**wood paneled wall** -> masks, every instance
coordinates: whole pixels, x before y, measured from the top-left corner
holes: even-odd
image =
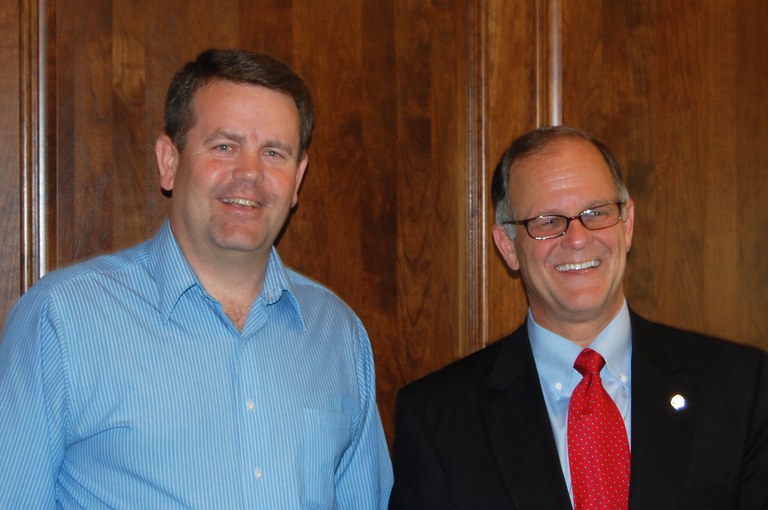
[[[0,223],[0,321],[18,295],[44,271],[134,244],[155,232],[168,207],[157,183],[152,144],[161,127],[165,89],[175,69],[207,47],[237,46],[270,53],[290,63],[312,87],[319,116],[299,205],[278,245],[286,262],[331,287],[357,311],[369,330],[376,355],[380,405],[386,429],[391,438],[395,394],[401,385],[508,333],[524,319],[526,304],[520,281],[505,269],[488,234],[492,220],[488,186],[495,162],[511,138],[536,125],[566,122],[604,138],[621,160],[637,205],[636,234],[627,281],[630,304],[650,318],[766,347],[768,266],[766,239],[768,212],[759,199],[768,191],[766,151],[760,147],[767,130],[766,53],[760,37],[768,15],[768,5],[758,0],[683,2],[612,0],[581,2],[560,0],[86,0],[4,0],[0,15],[0,61],[8,71],[0,77],[0,173],[2,177]]]
[[[0,320],[4,319],[7,310],[18,297],[22,291],[23,260],[21,256],[24,242],[22,225],[25,202],[24,191],[26,177],[23,169],[22,160],[27,153],[27,145],[24,140],[27,133],[27,122],[25,108],[26,94],[22,93],[28,85],[22,78],[22,55],[25,49],[19,43],[24,39],[20,32],[26,29],[25,16],[20,12],[18,3],[0,8],[0,69],[4,69],[0,76],[0,153],[2,157],[0,165],[0,240]]]
[[[768,136],[768,59],[764,34],[768,23],[768,4],[759,1],[721,2],[708,0],[700,2],[599,2],[599,10],[574,2],[563,2],[563,120],[583,124],[599,134],[617,152],[624,165],[630,189],[636,199],[636,241],[629,263],[628,292],[632,305],[642,313],[663,322],[768,347],[768,210],[763,203],[768,187],[768,150],[763,142]]]
[[[763,37],[768,21],[768,5],[758,0],[681,2],[615,0],[522,2],[489,1],[490,50],[488,130],[489,156],[494,165],[505,144],[523,129],[539,124],[560,123],[580,127],[602,139],[618,156],[636,205],[635,238],[629,260],[626,289],[630,305],[645,316],[661,322],[768,348],[768,209],[761,204],[768,190],[768,152],[762,143],[768,134],[768,58]],[[515,281],[512,287],[502,266],[489,260],[491,340],[514,327],[523,316]],[[525,33],[527,25],[539,28],[527,37],[537,44],[517,45],[517,33]],[[524,80],[509,82],[509,75],[518,76],[521,62],[532,88],[526,89]],[[512,311],[501,321],[492,319],[504,310]]]

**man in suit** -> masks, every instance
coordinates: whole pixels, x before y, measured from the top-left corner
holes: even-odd
[[[768,509],[768,356],[760,350],[652,323],[636,315],[628,306],[622,288],[626,262],[632,240],[635,209],[612,153],[601,143],[575,128],[554,127],[535,130],[515,139],[496,168],[492,188],[496,219],[493,231],[496,246],[510,268],[522,276],[530,309],[524,325],[507,337],[402,389],[398,397],[394,449],[395,483],[390,501],[390,510],[528,510],[617,508],[644,509]],[[568,406],[576,403],[587,379],[573,365],[587,353],[606,363],[591,376],[592,388],[606,397],[606,414],[614,418],[616,436],[601,467],[577,468],[581,436],[569,430],[579,415]],[[608,469],[616,472],[606,481],[617,485],[592,491],[609,502],[591,502],[584,492],[582,478],[599,479]],[[606,446],[605,432],[599,432],[596,449]],[[597,462],[598,455],[590,450],[585,460]]]

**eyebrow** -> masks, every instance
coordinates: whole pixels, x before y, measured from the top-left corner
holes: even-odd
[[[234,141],[240,143],[242,143],[246,138],[242,135],[222,130],[216,130],[213,132],[204,139],[204,144],[208,144],[211,143],[217,139],[222,138]]]

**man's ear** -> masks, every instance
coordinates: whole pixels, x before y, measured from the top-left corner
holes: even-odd
[[[179,162],[179,153],[177,147],[167,134],[162,134],[157,139],[155,145],[155,151],[156,159],[159,175],[160,186],[167,191],[172,191],[174,186],[174,181]]]
[[[626,251],[627,253],[631,250],[632,243],[634,224],[634,202],[630,197],[624,207],[625,209],[624,227],[625,235],[625,241]]]
[[[308,163],[308,155],[305,151],[299,163],[296,174],[294,192],[291,206],[294,207],[298,204],[298,194]]]
[[[508,234],[504,225],[494,224],[492,231],[495,243],[500,253],[511,270],[518,271],[520,266],[514,241]]]

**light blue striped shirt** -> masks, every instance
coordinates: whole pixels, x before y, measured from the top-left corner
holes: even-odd
[[[206,293],[183,256],[166,222],[156,237],[132,249],[101,257],[49,274],[23,296],[11,312],[0,345],[0,509],[87,508],[146,509],[165,508],[232,509],[385,509],[392,482],[391,464],[376,403],[373,358],[367,333],[356,315],[329,290],[283,266],[275,250],[271,254],[261,295],[255,301],[242,333],[231,323],[216,300]]]
[[[569,340],[545,329],[535,322],[532,314],[529,309],[528,320],[528,332],[535,361],[566,484],[573,502],[571,479],[567,448],[567,421],[568,409],[572,392],[583,377],[573,366],[582,348]],[[631,445],[631,401],[631,327],[628,307],[626,301],[618,314],[588,347],[602,355],[606,362],[600,374],[605,389],[616,404],[624,421]]]

